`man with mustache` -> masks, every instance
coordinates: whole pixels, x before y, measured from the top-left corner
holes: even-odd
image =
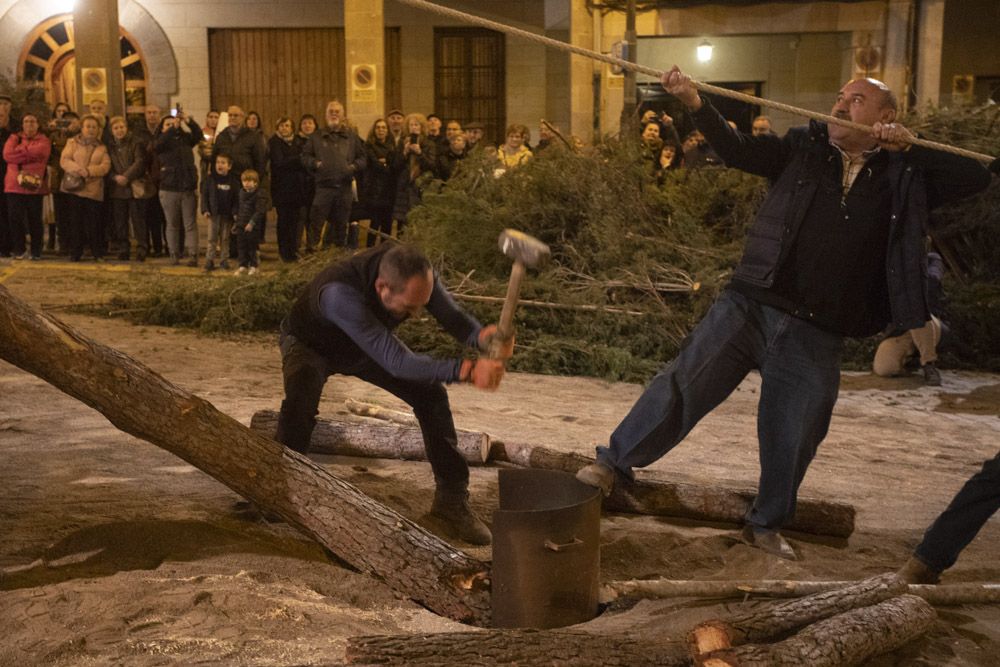
[[[696,126],[727,165],[769,178],[772,185],[747,236],[744,254],[728,286],[681,347],[680,354],[655,377],[611,437],[608,448],[598,448],[598,462],[580,470],[578,478],[609,493],[613,484],[633,479],[632,467],[651,465],[681,441],[696,423],[729,395],[752,369],[761,374],[757,427],[761,470],[758,493],[741,534],[744,541],[782,558],[795,559],[795,552],[779,531],[794,515],[798,487],[828,428],[839,387],[840,363],[844,337],[868,337],[890,326],[904,330],[922,326],[929,318],[924,288],[924,235],[930,208],[984,190],[990,182],[989,172],[975,161],[911,145],[913,135],[896,119],[896,97],[883,83],[869,78],[850,81],[839,91],[831,115],[872,127],[862,131],[818,122],[790,130],[785,136],[744,134],[732,128],[676,66],[662,76],[661,84],[687,107]]]

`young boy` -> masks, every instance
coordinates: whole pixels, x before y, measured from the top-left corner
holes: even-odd
[[[206,257],[205,271],[211,271],[215,269],[214,261],[217,247],[219,248],[221,269],[229,269],[227,258],[229,243],[230,231],[235,221],[240,190],[239,180],[232,170],[232,158],[225,154],[220,154],[215,157],[215,171],[206,174],[203,179],[202,192],[202,213],[211,220]]]
[[[246,273],[253,275],[257,273],[258,259],[257,255],[258,245],[258,233],[267,211],[267,198],[262,195],[259,190],[259,175],[255,170],[247,169],[241,175],[242,189],[239,194],[236,222],[233,228],[237,241],[239,268],[234,275],[242,275]]]

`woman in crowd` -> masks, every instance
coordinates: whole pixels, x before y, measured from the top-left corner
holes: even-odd
[[[50,131],[55,130],[66,125],[66,123],[62,122],[66,113],[72,110],[66,102],[59,102],[53,107],[52,116],[47,125],[47,130]]]
[[[414,113],[406,116],[405,127],[408,133],[404,140],[401,155],[402,165],[397,178],[396,195],[393,208],[393,216],[397,223],[397,232],[401,234],[406,223],[409,210],[421,201],[421,191],[425,184],[432,176],[437,162],[436,143],[428,134],[427,118],[421,114]]]
[[[525,144],[529,131],[527,127],[521,124],[512,124],[507,128],[505,143],[498,148],[498,157],[504,168],[509,169],[518,166],[522,164],[531,158],[532,154]]]
[[[70,195],[61,191],[59,187],[65,174],[61,166],[61,156],[69,139],[79,134],[81,124],[79,116],[74,111],[66,111],[63,116],[60,125],[53,131],[49,133],[49,138],[52,143],[52,149],[49,160],[50,186],[53,202],[58,255],[68,255],[70,244],[69,226],[71,219],[71,212],[69,211]],[[53,246],[52,232],[50,228],[49,247]]]
[[[203,136],[200,128],[194,120],[179,110],[177,117],[168,116],[161,119],[153,144],[153,150],[158,157],[160,165],[159,198],[166,219],[168,248],[173,266],[180,263],[181,247],[181,224],[184,230],[184,242],[189,256],[188,266],[197,266],[198,241],[197,220],[197,197],[198,171],[195,164],[193,148],[199,143]]]
[[[249,111],[245,120],[246,127],[256,132],[263,137],[264,131],[262,124],[262,120],[258,112],[254,111]]]
[[[275,133],[268,142],[271,180],[271,194],[272,202],[277,212],[277,236],[279,255],[284,262],[292,262],[297,260],[298,242],[301,236],[301,224],[311,202],[308,196],[311,179],[301,160],[302,151],[306,140],[296,132],[291,118],[283,117],[278,120]]]
[[[25,233],[30,237],[30,259],[37,260],[41,258],[44,228],[42,218],[43,199],[48,192],[47,164],[52,146],[48,138],[40,132],[40,125],[37,115],[27,112],[21,119],[21,131],[13,134],[8,138],[2,150],[7,169],[3,184],[8,210],[8,220],[14,258],[24,259],[29,257],[25,244]]]
[[[366,167],[360,179],[359,194],[360,208],[371,222],[367,239],[367,246],[372,247],[378,240],[386,238],[391,234],[393,208],[396,194],[397,180],[401,157],[389,135],[388,122],[380,118],[374,122],[364,145],[367,161]]]
[[[110,249],[121,261],[130,259],[129,222],[137,245],[136,254],[137,261],[144,261],[148,252],[148,235],[145,223],[145,199],[151,196],[152,189],[146,178],[147,163],[148,159],[143,142],[137,140],[129,131],[125,118],[117,116],[109,120],[112,136],[108,148],[111,164],[108,181],[108,194],[111,206],[111,220]]]
[[[110,169],[110,159],[105,146],[99,140],[101,128],[98,118],[89,114],[82,118],[80,132],[77,136],[69,138],[61,155],[60,166],[65,171],[59,190],[69,195],[67,209],[70,215],[69,231],[70,261],[78,262],[82,258],[84,243],[88,245],[95,261],[103,261],[103,206],[105,191],[104,178]]]
[[[301,246],[303,238],[302,238],[308,224],[308,216],[315,194],[315,182],[311,174],[307,172],[306,191],[304,201],[304,207],[301,213],[297,227],[296,248]],[[306,113],[301,116],[298,125],[298,136],[305,141],[315,132],[318,126],[317,121],[314,115]]]

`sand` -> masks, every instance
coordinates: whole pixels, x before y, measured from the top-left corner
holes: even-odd
[[[348,637],[365,634],[453,631],[464,627],[417,606],[381,584],[330,559],[322,548],[283,524],[266,522],[256,511],[238,508],[235,493],[167,452],[117,430],[103,416],[33,376],[0,361],[0,620],[0,665],[316,665],[340,662]],[[737,527],[608,514],[602,524],[602,578],[763,578],[854,579],[898,568],[928,525],[982,461],[995,455],[1000,441],[1000,376],[945,371],[942,388],[925,388],[917,377],[887,380],[860,373],[845,374],[830,432],[807,476],[801,494],[853,503],[858,511],[857,532],[846,542],[792,533],[798,562],[779,560],[739,543]],[[277,408],[281,399],[280,362],[274,336],[223,339],[53,310],[54,314],[98,341],[116,347],[246,424],[255,410]],[[511,373],[495,395],[460,386],[449,389],[457,425],[501,438],[587,454],[603,442],[642,390],[636,385]],[[753,486],[758,473],[755,418],[759,377],[752,375],[671,454],[640,474],[653,478]],[[892,654],[875,659],[871,665],[996,665],[1000,654],[1000,606],[942,608],[929,635]],[[430,468],[425,464],[317,456],[324,466],[411,519],[422,523],[433,493]],[[694,621],[738,606],[710,601],[645,601],[623,612],[608,613],[579,628],[596,632],[628,632],[657,638],[680,636]],[[68,266],[0,272],[6,288],[37,305],[100,301],[110,283]],[[1000,581],[1000,517],[993,517],[944,582]],[[405,406],[386,393],[353,379],[333,378],[327,385],[320,414],[347,416],[344,399],[353,398],[403,410]],[[473,505],[486,518],[497,508],[495,468],[472,470]],[[478,558],[489,559],[490,549],[459,545]]]

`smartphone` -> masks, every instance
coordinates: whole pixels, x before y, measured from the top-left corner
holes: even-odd
[[[174,108],[170,109],[170,116],[172,117],[176,117],[178,113],[178,109],[177,108]]]
[[[414,133],[411,133],[409,137],[409,142],[412,144],[416,144],[420,141],[419,140],[418,134]]]

